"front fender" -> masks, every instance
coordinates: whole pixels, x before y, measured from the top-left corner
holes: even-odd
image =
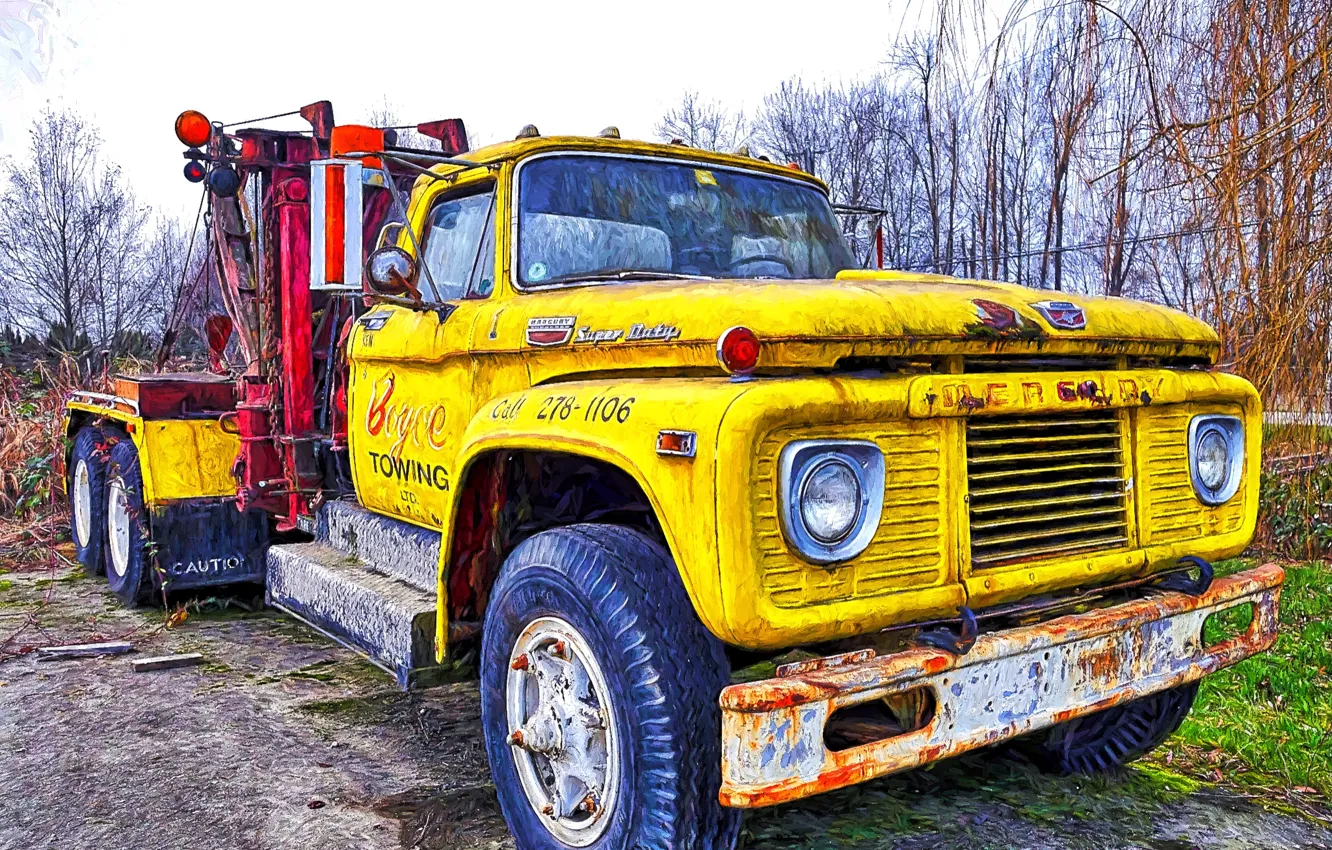
[[[747,386],[724,379],[655,379],[647,380],[599,380],[539,386],[490,400],[468,424],[459,458],[460,481],[467,481],[471,466],[478,458],[499,450],[534,450],[566,452],[615,465],[636,481],[652,505],[694,608],[704,625],[722,640],[732,640],[723,614],[717,546],[717,507],[716,496],[718,431],[725,411]],[[693,431],[696,435],[696,455],[691,458],[657,454],[657,437],[661,430]],[[454,529],[454,517],[446,517],[446,538],[441,548],[440,581],[441,612],[444,608],[444,582]]]

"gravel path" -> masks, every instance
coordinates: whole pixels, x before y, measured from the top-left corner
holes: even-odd
[[[271,612],[248,613],[233,605],[163,630],[161,611],[123,611],[99,581],[67,568],[55,573],[13,572],[0,577],[0,643],[35,616],[8,648],[130,636],[139,656],[198,650],[207,660],[202,667],[134,674],[128,656],[40,663],[32,653],[0,659],[0,848],[86,848],[137,850],[144,848],[362,850],[513,847],[494,801],[480,737],[477,689],[469,680],[402,694],[384,674],[354,654]],[[1095,848],[1286,847],[1332,848],[1332,831],[1298,816],[1275,814],[1222,792],[1145,796],[1137,782],[1093,784],[1086,812],[1057,805],[1068,787],[1043,784],[1004,760],[972,758],[749,816],[747,847],[934,847]]]

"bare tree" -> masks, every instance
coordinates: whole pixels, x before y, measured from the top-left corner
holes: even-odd
[[[29,330],[48,334],[56,347],[76,349],[86,310],[97,237],[97,217],[92,190],[97,178],[99,141],[96,132],[75,115],[46,111],[31,126],[29,158],[23,162],[7,161],[4,165],[5,203],[0,204],[0,273],[8,283],[7,300],[16,321]]]
[[[371,111],[368,122],[371,127],[392,128],[396,134],[397,144],[401,146],[434,151],[442,150],[440,140],[421,135],[415,128],[415,124],[408,124],[402,119],[400,109],[385,96],[380,105]]]
[[[685,91],[682,96],[680,104],[668,111],[655,128],[657,136],[663,141],[678,139],[691,146],[710,150],[733,151],[744,143],[748,135],[743,111],[730,112],[714,101],[704,101],[697,92]]]
[[[46,111],[31,126],[29,156],[23,161],[8,160],[0,168],[4,197],[0,207],[0,279],[5,280],[6,322],[46,336],[54,349],[74,351],[95,347],[115,357],[130,348],[143,349],[143,339],[160,332],[161,304],[146,268],[142,234],[148,211],[138,205],[118,170],[99,159],[100,139],[96,131],[73,113]]]

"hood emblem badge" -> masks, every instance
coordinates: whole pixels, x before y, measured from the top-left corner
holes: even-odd
[[[1044,301],[1030,305],[1041,314],[1052,327],[1067,330],[1083,330],[1086,325],[1086,314],[1082,308],[1070,302],[1062,301]]]
[[[973,299],[972,303],[975,307],[980,324],[995,331],[1006,331],[1022,327],[1023,323],[1021,318],[1014,309],[1001,303],[985,299]]]
[[[569,342],[576,324],[576,316],[557,316],[555,317],[535,317],[528,320],[525,336],[527,344],[540,347],[551,347],[563,345]]]

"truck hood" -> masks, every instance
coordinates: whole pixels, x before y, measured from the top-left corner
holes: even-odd
[[[478,350],[513,350],[514,345],[538,355],[528,359],[537,383],[563,372],[668,366],[716,369],[717,338],[730,327],[743,326],[755,331],[762,343],[758,371],[831,368],[846,358],[1010,355],[1034,357],[1106,357],[1123,355],[1214,362],[1220,341],[1210,326],[1179,311],[1139,301],[1030,289],[1016,285],[899,272],[847,271],[834,280],[770,281],[765,280],[633,282],[584,286],[522,294],[506,303],[489,334],[478,333]]]

